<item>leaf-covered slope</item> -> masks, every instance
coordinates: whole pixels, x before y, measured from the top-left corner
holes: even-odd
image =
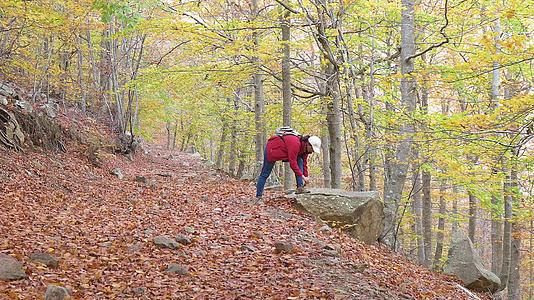
[[[150,155],[136,158],[133,163],[110,155],[101,169],[93,167],[82,154],[72,150],[65,155],[31,152],[25,154],[0,151],[0,252],[12,255],[24,263],[29,279],[9,282],[0,282],[0,299],[9,298],[35,299],[44,295],[47,284],[54,283],[69,287],[77,299],[127,299],[202,298],[299,299],[321,298],[352,299],[470,299],[449,277],[430,272],[378,246],[366,246],[335,230],[330,230],[294,210],[281,195],[274,195],[261,206],[252,203],[253,188],[250,184],[233,180],[206,167],[197,159],[187,154],[170,153],[154,148]],[[165,234],[173,237],[180,234],[190,237],[193,242],[176,250],[157,248],[152,241],[153,237]],[[47,251],[59,259],[59,268],[50,269],[30,261],[27,257],[34,251]],[[275,253],[273,244],[279,241],[292,243],[296,247],[292,253]],[[189,268],[189,275],[176,275],[164,271],[173,262]],[[121,180],[108,172],[115,167],[121,168],[125,177]],[[135,182],[135,176],[146,176],[147,182]]]

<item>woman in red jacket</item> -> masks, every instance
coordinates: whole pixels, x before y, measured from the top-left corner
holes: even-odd
[[[262,170],[258,179],[257,185],[256,198],[261,199],[264,190],[265,182],[271,173],[276,161],[284,161],[288,162],[296,177],[297,187],[296,193],[304,193],[308,192],[304,188],[304,183],[308,181],[308,172],[307,159],[308,155],[314,152],[320,154],[321,141],[319,137],[315,136],[304,136],[286,135],[284,136],[272,136],[267,142]]]

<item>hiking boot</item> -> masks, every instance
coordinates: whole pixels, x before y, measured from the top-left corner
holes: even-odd
[[[297,187],[297,190],[296,188],[295,194],[300,194],[309,193],[311,192],[303,187]]]

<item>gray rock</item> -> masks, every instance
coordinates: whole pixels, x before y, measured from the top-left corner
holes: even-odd
[[[291,198],[295,198],[294,206],[303,211],[321,219],[331,226],[340,228],[352,236],[366,243],[371,244],[376,242],[383,228],[384,212],[384,204],[379,198],[377,192],[353,192],[335,189],[310,189],[310,193],[304,194],[292,195]]]
[[[8,281],[9,280],[14,280],[23,279],[28,277],[24,271],[23,266],[19,261],[7,254],[0,253],[0,280]]]
[[[134,244],[133,244],[129,246],[127,251],[129,252],[127,253],[134,253],[139,252],[142,248],[143,244],[139,242]]]
[[[448,253],[448,260],[444,268],[444,273],[458,276],[463,282],[465,287],[475,291],[495,293],[498,290],[501,283],[500,279],[492,272],[484,268],[482,261],[469,238],[465,233],[458,231],[453,237],[452,243]]]
[[[176,237],[176,241],[181,244],[183,245],[187,245],[191,244],[191,240],[187,237],[182,235],[177,235]]]
[[[70,298],[70,294],[68,290],[64,287],[53,285],[48,285],[45,294],[45,300],[59,300],[68,299]]]
[[[125,177],[124,176],[121,169],[119,168],[114,168],[114,169],[109,172],[117,177],[120,181],[121,180]]]
[[[6,97],[1,95],[0,96],[0,104],[4,105],[8,105],[8,101]]]
[[[240,249],[241,251],[245,251],[254,252],[258,250],[254,247],[249,245],[244,244],[242,245],[241,245]]]
[[[274,245],[275,249],[275,253],[291,253],[294,251],[294,247],[291,243],[280,241],[277,242],[276,241]]]
[[[2,83],[0,83],[0,93],[4,94],[4,95],[13,97],[17,95],[17,92],[10,86],[6,84]]]
[[[16,100],[15,103],[15,105],[25,112],[29,113],[33,112],[33,108],[31,104],[29,102],[21,100]]]
[[[145,288],[143,287],[135,287],[137,288],[133,288],[132,291],[134,294],[139,296],[140,295],[144,294],[145,292]]]
[[[29,257],[32,261],[37,262],[45,265],[48,267],[53,268],[57,268],[59,264],[58,260],[54,257],[48,253],[42,252],[35,252],[31,254],[30,255]]]
[[[187,226],[189,227],[185,227],[184,230],[184,231],[189,234],[193,234],[197,231],[193,228],[195,227]]]
[[[184,276],[189,274],[189,270],[187,266],[180,265],[178,264],[173,263],[169,265],[165,271],[165,272],[170,273],[176,274]]]
[[[57,113],[59,109],[59,105],[53,102],[49,102],[41,106],[41,107],[45,112],[47,116],[51,118],[55,118],[57,117]]]
[[[155,237],[154,236],[153,242],[159,247],[167,248],[171,249],[175,249],[179,248],[180,245],[173,239],[167,236],[163,235]]]
[[[137,182],[144,183],[144,184],[148,183],[148,181],[146,177],[144,176],[137,175],[135,178],[136,183]]]

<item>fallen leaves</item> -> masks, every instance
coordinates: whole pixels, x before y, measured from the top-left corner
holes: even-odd
[[[24,263],[31,279],[11,282],[0,282],[0,298],[42,298],[48,282],[56,282],[71,289],[75,299],[115,298],[120,299],[142,297],[149,299],[170,298],[205,299],[238,298],[261,299],[358,298],[431,298],[468,299],[454,285],[450,278],[411,264],[400,256],[377,246],[366,246],[334,229],[327,228],[294,210],[284,198],[268,197],[264,206],[253,205],[253,187],[213,172],[189,155],[173,153],[175,159],[169,160],[169,152],[154,148],[152,157],[138,157],[133,163],[121,158],[108,157],[101,169],[90,166],[81,152],[71,152],[63,155],[46,153],[6,153],[0,157],[0,207],[0,252],[12,255]],[[29,263],[26,256],[35,251],[49,252],[60,260],[59,268],[52,269]],[[176,249],[159,248],[151,241],[162,234],[181,243]],[[108,172],[119,167],[125,177],[121,180]],[[290,245],[291,249],[284,247],[275,254],[275,243],[281,241]],[[174,271],[190,275],[181,276],[165,271],[174,263]]]

